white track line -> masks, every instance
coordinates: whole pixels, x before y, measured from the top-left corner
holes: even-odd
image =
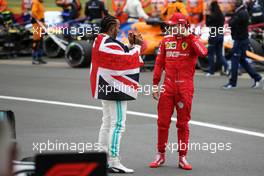
[[[85,105],[81,104],[69,103],[57,101],[50,101],[46,100],[34,99],[18,97],[4,96],[0,96],[0,99],[12,100],[19,101],[31,102],[38,103],[47,104],[64,106],[80,108],[98,110],[102,110],[102,108],[97,106]],[[230,132],[243,134],[253,136],[264,138],[264,133],[262,133],[246,130],[236,128],[228,127],[223,126],[209,123],[200,122],[191,120],[190,123],[190,124],[199,126],[211,128],[220,130],[224,131],[228,131]],[[155,114],[144,113],[132,111],[127,111],[127,114],[137,116],[141,116],[150,118],[155,119],[157,119],[157,115]],[[172,121],[176,121],[176,118],[172,118]]]

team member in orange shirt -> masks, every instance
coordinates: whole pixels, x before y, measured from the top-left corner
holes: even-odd
[[[204,18],[204,13],[203,15],[205,8],[205,4],[204,0],[187,0],[187,11],[189,15],[188,19],[191,24],[197,24],[201,22]]]
[[[162,20],[167,21],[172,17],[174,13],[180,13],[186,16],[188,15],[186,8],[183,2],[181,1],[183,0],[173,0],[165,6],[162,10],[161,12],[161,16]]]
[[[0,12],[2,12],[6,10],[7,10],[7,2],[4,0],[0,0]]]
[[[42,47],[42,28],[40,24],[38,23],[42,23],[44,26],[44,9],[43,0],[33,0],[32,5],[32,11],[31,9],[32,16],[33,34],[32,59],[32,64],[46,64],[46,62],[41,58],[43,54]]]

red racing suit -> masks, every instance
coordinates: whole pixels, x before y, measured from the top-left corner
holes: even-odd
[[[207,50],[205,46],[201,43],[197,37],[191,34],[187,37],[183,37],[169,36],[165,37],[161,43],[158,56],[157,55],[154,71],[153,81],[153,85],[157,86],[159,84],[163,70],[165,70],[164,89],[165,91],[161,92],[158,104],[158,141],[157,148],[160,153],[164,153],[168,139],[168,133],[172,116],[174,111],[174,107],[176,107],[177,113],[177,121],[176,126],[178,129],[178,147],[179,155],[182,156],[187,154],[189,137],[189,127],[188,123],[191,118],[191,111],[192,101],[194,90],[194,85],[193,81],[195,72],[195,68],[198,56],[203,56],[207,55]]]

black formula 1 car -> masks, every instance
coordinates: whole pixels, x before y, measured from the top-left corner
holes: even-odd
[[[31,55],[32,37],[32,32],[23,25],[21,24],[16,24],[14,20],[13,15],[12,13],[8,11],[3,11],[5,12],[0,13],[0,56],[7,58],[15,56],[27,55]]]

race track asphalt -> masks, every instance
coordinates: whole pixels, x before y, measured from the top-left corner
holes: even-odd
[[[33,143],[51,141],[85,143],[96,143],[102,115],[101,111],[95,108],[87,108],[87,105],[100,107],[101,103],[91,97],[88,69],[71,69],[64,62],[51,60],[46,66],[32,66],[29,61],[6,61],[0,60],[0,107],[13,110],[16,116],[17,134],[17,140],[20,148],[19,159],[32,156],[40,151],[33,150]],[[182,171],[177,166],[177,151],[171,151],[167,152],[167,163],[159,169],[148,169],[148,164],[153,158],[155,154],[156,138],[156,120],[148,115],[135,115],[127,114],[127,128],[123,138],[121,151],[122,161],[125,165],[135,170],[134,176],[145,176],[149,175],[156,176],[264,176],[264,136],[249,135],[245,133],[240,133],[207,127],[191,123],[191,143],[211,144],[209,149],[189,151],[188,158],[193,165],[193,171]],[[222,90],[220,87],[227,82],[227,78],[218,76],[207,78],[198,71],[194,81],[196,85],[192,115],[192,120],[231,128],[251,131],[264,135],[264,89],[250,89],[251,80],[244,76],[239,81],[239,88],[228,91]],[[137,101],[129,102],[128,111],[156,114],[157,103],[149,96],[141,94]],[[141,76],[141,83],[145,85],[151,84],[152,72],[143,72]],[[171,123],[169,143],[177,143],[175,122]],[[232,150],[214,150],[214,143],[230,144]],[[32,99],[47,100],[46,104],[31,101]],[[61,105],[65,103],[79,104],[75,107]],[[27,98],[28,101],[15,100],[18,97]],[[60,102],[53,104],[49,101]],[[2,96],[10,96],[5,98]]]

